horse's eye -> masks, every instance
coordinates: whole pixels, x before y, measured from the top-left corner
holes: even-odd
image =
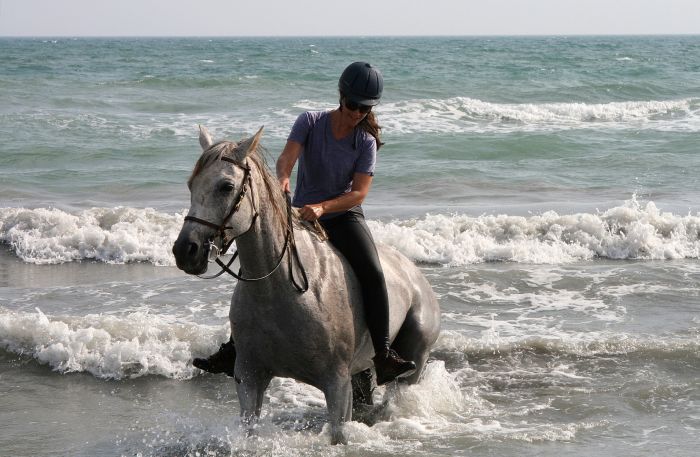
[[[229,193],[233,192],[234,188],[234,185],[230,183],[223,183],[219,186],[219,190],[223,193]]]

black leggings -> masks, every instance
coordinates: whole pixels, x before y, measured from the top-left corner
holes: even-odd
[[[329,240],[347,259],[354,271],[360,282],[367,325],[369,329],[375,351],[378,354],[389,346],[389,307],[387,290],[384,276],[375,245],[361,209],[355,208],[343,214],[320,222],[329,236]]]

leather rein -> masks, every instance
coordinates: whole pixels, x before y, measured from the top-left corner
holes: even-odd
[[[215,234],[209,240],[209,262],[215,261],[221,269],[218,273],[210,276],[198,276],[204,279],[214,279],[226,272],[238,280],[245,282],[254,282],[266,279],[272,275],[281,265],[286,253],[289,249],[288,262],[291,282],[297,290],[302,293],[308,290],[309,284],[306,272],[298,253],[294,236],[291,199],[289,192],[285,192],[287,207],[287,218],[285,240],[282,251],[273,268],[267,274],[253,278],[242,277],[242,272],[235,273],[230,267],[238,255],[238,251],[234,252],[227,264],[221,260],[221,256],[225,255],[236,239],[252,230],[259,215],[254,199],[251,169],[247,163],[242,164],[228,157],[221,157],[220,160],[231,163],[245,171],[241,189],[230,210],[219,225],[209,221],[192,216],[185,216],[185,221],[192,221],[207,226],[216,230]],[[225,232],[234,228],[226,224],[238,211],[249,190],[250,198],[254,213],[249,226],[244,232],[229,238]],[[293,273],[293,261],[301,271],[303,285],[299,285]],[[222,248],[218,248],[215,242],[217,235],[220,239]],[[215,258],[211,259],[211,252],[215,252]]]

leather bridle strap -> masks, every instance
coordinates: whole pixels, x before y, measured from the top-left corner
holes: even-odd
[[[228,263],[224,264],[219,256],[226,253],[235,240],[252,229],[258,216],[258,212],[255,207],[251,171],[250,167],[246,164],[242,164],[228,157],[221,157],[222,161],[230,162],[244,170],[243,185],[231,209],[220,225],[211,222],[194,216],[186,216],[185,220],[201,224],[216,230],[216,235],[209,240],[211,246],[215,247],[213,240],[218,234],[221,238],[222,249],[217,253],[215,261],[221,269],[217,274],[210,276],[199,276],[204,279],[213,279],[226,272],[240,281],[247,282],[259,281],[270,277],[280,266],[289,247],[290,250],[289,263],[291,280],[295,288],[302,293],[308,290],[309,284],[307,276],[298,254],[294,237],[291,199],[288,191],[286,192],[287,212],[287,222],[284,246],[278,260],[272,270],[263,276],[252,278],[244,278],[240,271],[238,275],[229,268],[238,255],[237,250],[232,256]],[[226,241],[225,231],[234,228],[225,224],[239,209],[249,188],[254,212],[249,228],[240,234]],[[294,277],[293,271],[292,256],[301,272],[304,285],[299,285]]]
[[[244,170],[244,176],[242,181],[243,185],[235,201],[227,215],[223,218],[223,222],[219,225],[193,216],[185,216],[185,221],[193,221],[209,227],[215,229],[222,238],[225,238],[225,231],[233,228],[226,225],[226,222],[240,209],[243,199],[247,193],[249,187],[252,188],[251,170],[249,166],[240,164],[226,157],[222,157],[220,160],[230,162]],[[253,220],[257,217],[257,212],[256,210]]]
[[[292,206],[289,192],[286,193],[287,211],[287,228],[284,245],[281,253],[274,267],[266,274],[262,276],[254,278],[247,278],[242,276],[240,270],[238,275],[229,268],[238,253],[236,252],[228,264],[224,264],[217,255],[215,261],[222,270],[219,275],[224,271],[228,273],[240,281],[249,282],[253,282],[263,280],[271,276],[280,266],[284,258],[288,248],[290,247],[291,254],[288,258],[291,279],[292,283],[297,290],[302,293],[306,292],[309,287],[308,277],[299,257],[294,237],[292,215]],[[300,286],[294,277],[292,261],[292,257],[295,257],[295,261],[301,272],[304,284]]]

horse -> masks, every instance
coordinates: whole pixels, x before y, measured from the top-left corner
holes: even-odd
[[[260,416],[264,393],[273,377],[289,377],[320,389],[326,398],[332,444],[348,443],[343,424],[352,419],[352,376],[365,372],[372,367],[373,346],[364,317],[360,285],[352,269],[342,255],[320,235],[302,224],[266,163],[261,144],[262,128],[253,136],[236,143],[225,140],[214,143],[207,129],[200,125],[199,142],[203,150],[188,181],[192,204],[172,249],[179,269],[199,276],[206,271],[211,257],[235,242],[240,262],[239,280],[232,295],[229,315],[232,336],[236,349],[234,372],[242,422],[248,425]],[[387,285],[390,304],[390,336],[393,349],[404,358],[415,362],[418,369],[401,380],[408,383],[417,383],[440,331],[440,311],[436,297],[427,279],[410,260],[393,248],[377,245]]]

